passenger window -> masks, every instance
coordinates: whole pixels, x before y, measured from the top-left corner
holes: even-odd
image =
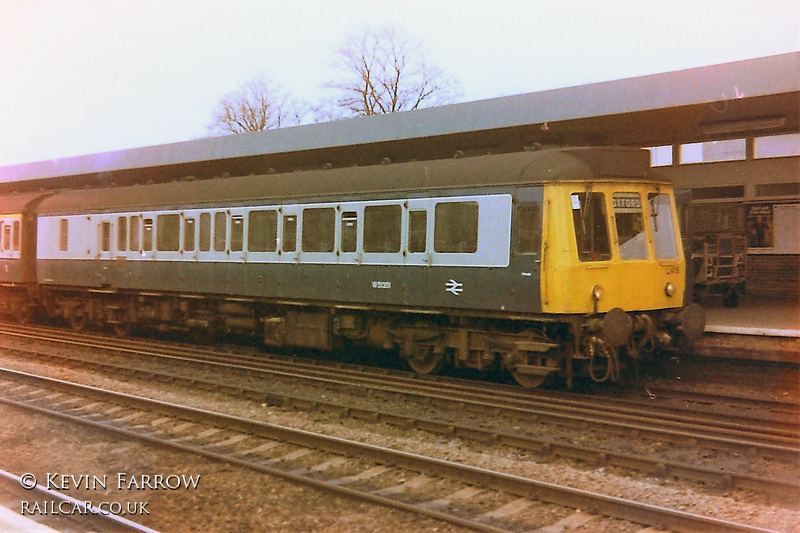
[[[396,253],[400,251],[401,245],[402,206],[398,205],[384,205],[380,206],[367,206],[364,211],[364,251],[368,253]]]
[[[176,214],[168,214],[164,215],[158,215],[157,220],[157,251],[178,251],[180,247],[179,239],[180,235],[180,215]]]
[[[273,252],[277,250],[277,211],[273,210],[260,210],[258,211],[250,211],[249,216],[248,239],[248,247],[249,251],[258,252]]]
[[[143,219],[143,226],[142,249],[145,251],[152,251],[153,247],[153,219]]]
[[[244,234],[243,215],[232,215],[231,220],[231,243],[230,248],[232,252],[243,251],[243,237]]]
[[[123,251],[127,250],[128,240],[128,235],[127,231],[128,227],[128,221],[127,217],[118,217],[117,222],[117,247],[118,251]]]
[[[676,240],[676,232],[672,214],[670,196],[665,194],[648,193],[648,199],[650,210],[650,215],[651,227],[654,237],[656,256],[660,259],[674,259],[678,258],[678,252]]]
[[[13,221],[13,251],[19,251],[20,247],[20,221]]]
[[[421,210],[409,211],[408,246],[409,253],[422,253],[426,251],[427,247],[427,211]]]
[[[214,251],[226,251],[227,226],[227,214],[224,212],[216,212],[214,220]]]
[[[343,212],[342,216],[341,239],[341,252],[346,253],[356,252],[357,248],[358,222],[357,217],[357,213],[353,211]]]
[[[5,250],[4,245],[5,241],[3,233],[4,233],[5,229],[4,230],[5,226],[6,225],[1,222],[0,223],[0,250]]]
[[[292,252],[296,251],[297,245],[297,215],[284,215],[283,220],[283,236],[282,251],[287,252]]]
[[[200,218],[200,229],[199,227],[200,235],[200,251],[209,251],[211,246],[211,217],[210,213],[201,213]]]
[[[619,192],[613,194],[612,197],[620,255],[623,260],[640,260],[648,258],[647,242],[644,223],[641,196],[637,193],[629,193]]]
[[[448,202],[437,204],[435,208],[434,243],[434,250],[439,253],[473,253],[477,252],[478,238],[479,207],[477,202]]]
[[[541,251],[541,239],[542,225],[541,208],[539,204],[523,204],[518,206],[517,211],[517,245],[516,249],[519,254],[539,254]]]
[[[610,260],[611,256],[610,249],[605,201],[603,193],[591,192],[573,193],[571,199],[573,214],[573,221],[580,261],[591,261]]]
[[[140,248],[139,243],[139,236],[140,216],[131,216],[130,223],[130,238],[129,240],[130,244],[129,249],[132,251],[139,251]]]
[[[305,252],[333,252],[335,241],[335,210],[332,208],[311,208],[303,210],[302,243],[302,250]]]
[[[60,219],[60,231],[59,246],[61,251],[68,251],[68,219]],[[4,233],[5,244],[9,243],[8,242],[8,237],[4,230]],[[4,226],[5,231],[9,226]]]
[[[194,218],[185,218],[184,221],[184,236],[183,251],[195,251],[195,226],[196,226]]]
[[[110,251],[111,227],[111,222],[105,221],[101,223],[101,249],[104,253]]]
[[[11,250],[11,227],[5,223],[3,226],[3,250]],[[63,224],[63,219],[62,222]]]

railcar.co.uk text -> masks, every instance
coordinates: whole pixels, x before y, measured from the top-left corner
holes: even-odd
[[[198,490],[201,476],[197,475],[173,474],[168,475],[156,474],[142,474],[134,475],[124,472],[120,472],[112,476],[104,475],[47,473],[45,483],[39,484],[34,474],[27,473],[20,477],[20,485],[29,491],[36,488],[52,491],[87,490],[117,490],[121,491],[164,490],[170,491],[187,490]],[[102,502],[80,501],[74,498],[62,499],[39,499],[32,501],[21,501],[21,515],[81,515],[92,514],[125,516],[150,514],[147,508],[148,502],[135,501],[129,502]]]

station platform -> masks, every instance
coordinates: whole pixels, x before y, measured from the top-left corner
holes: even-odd
[[[713,333],[753,335],[780,337],[800,337],[800,301],[795,300],[785,301],[750,300],[742,299],[738,307],[732,308],[716,305],[703,305],[706,312],[706,332]]]
[[[4,533],[59,533],[51,528],[19,514],[6,507],[0,506],[0,530]]]
[[[695,343],[694,351],[696,355],[782,362],[800,364],[800,300],[764,300],[742,299],[738,307],[728,308],[716,302],[706,302],[702,304],[706,312],[706,324],[705,335]]]

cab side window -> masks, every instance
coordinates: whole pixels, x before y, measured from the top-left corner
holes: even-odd
[[[516,249],[519,254],[539,254],[541,251],[541,243],[542,221],[541,208],[539,204],[523,204],[518,206],[517,211],[517,232]]]

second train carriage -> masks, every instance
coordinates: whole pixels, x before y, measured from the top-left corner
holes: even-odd
[[[35,268],[37,222],[35,212],[38,203],[49,194],[40,192],[0,197],[0,290],[0,313],[15,315],[21,322],[26,322],[32,318],[34,308],[32,304],[36,286],[36,273]]]
[[[38,208],[37,276],[42,307],[80,328],[88,323],[110,324],[122,335],[133,326],[257,333],[268,344],[329,349],[346,342],[396,349],[418,373],[435,372],[443,363],[480,369],[506,367],[522,385],[536,386],[555,373],[589,372],[597,379],[616,379],[623,360],[662,346],[674,346],[680,335],[691,340],[703,331],[702,311],[695,305],[682,310],[685,269],[671,185],[651,178],[647,151],[622,148],[564,148],[518,153],[363,167],[58,193],[43,200]]]

